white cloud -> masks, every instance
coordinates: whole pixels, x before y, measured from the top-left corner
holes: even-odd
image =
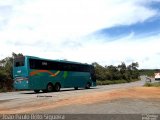
[[[141,62],[141,67],[156,67],[156,62],[150,65],[150,61],[151,55],[154,59],[160,57],[155,53],[158,51],[158,47],[154,47],[150,50],[148,48],[152,44],[153,46],[157,46],[159,38],[155,36],[148,38],[146,43],[146,38],[139,39],[135,41],[133,39],[134,33],[121,40],[117,40],[112,42],[105,42],[109,38],[101,39],[95,36],[83,37],[100,29],[112,27],[118,25],[129,25],[134,24],[138,22],[142,22],[159,14],[158,11],[144,6],[145,0],[132,0],[128,1],[118,0],[29,0],[25,1],[17,0],[0,0],[0,6],[8,6],[11,8],[8,14],[10,14],[9,17],[0,14],[0,21],[5,20],[9,21],[5,25],[0,32],[0,48],[2,52],[0,58],[7,56],[14,52],[43,57],[58,59],[58,58],[63,59],[73,60],[85,62],[92,62],[96,61],[105,64],[116,64],[122,61],[129,61],[133,60]],[[149,60],[145,62],[145,58],[149,58]],[[153,44],[152,41],[156,41]]]
[[[18,5],[15,6],[13,11],[14,11],[12,18],[10,22],[6,28],[7,29],[12,31],[16,29],[17,30],[33,29],[36,32],[44,34],[42,35],[50,36],[58,38],[63,36],[64,37],[72,37],[70,38],[77,36],[85,35],[92,32],[102,28],[110,27],[114,26],[118,24],[125,25],[132,24],[138,22],[142,22],[147,19],[156,15],[158,11],[147,8],[146,8],[140,4],[138,4],[138,0],[132,0],[124,2],[125,1],[119,0],[110,1],[106,0],[87,0],[89,1],[83,0],[34,0],[36,1],[31,1],[24,4]]]
[[[117,65],[121,63],[121,62],[125,62],[128,64],[130,64],[132,62],[139,62],[140,66],[140,68],[160,68],[160,64],[158,62],[160,58],[159,50],[160,38],[160,34],[158,35],[148,37],[135,39],[134,37],[129,37],[131,36],[125,38],[110,42],[103,42],[97,43],[97,42],[90,44],[91,43],[86,44],[78,50],[76,52],[74,51],[69,51],[69,52],[65,54],[67,59],[68,58],[74,60],[79,60],[84,62],[86,61],[89,63],[96,61],[101,64],[104,65],[108,65],[112,64]]]

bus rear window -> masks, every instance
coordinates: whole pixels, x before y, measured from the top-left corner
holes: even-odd
[[[15,58],[14,61],[14,66],[17,67],[24,66],[25,60],[25,58],[23,57],[17,57],[19,58]]]

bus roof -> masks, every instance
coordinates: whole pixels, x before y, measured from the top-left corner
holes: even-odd
[[[43,58],[38,57],[34,56],[29,56],[27,55],[23,57],[38,59],[41,60],[53,61],[58,62],[68,63],[81,64],[85,65],[89,65],[91,64],[77,62],[65,60],[56,60]]]

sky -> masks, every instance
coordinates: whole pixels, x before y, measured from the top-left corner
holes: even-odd
[[[12,52],[21,53],[25,55],[34,56],[51,59],[66,59],[70,61],[75,61],[85,63],[91,63],[96,62],[104,66],[107,65],[117,65],[125,62],[127,65],[133,62],[139,62],[139,69],[160,69],[160,0],[84,0],[0,0],[0,59],[11,56]]]

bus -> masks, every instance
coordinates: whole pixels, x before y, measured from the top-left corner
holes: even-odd
[[[61,88],[72,88],[72,87],[77,90],[79,88],[84,88],[88,89],[92,87],[96,86],[96,82],[94,66],[87,64],[62,60],[52,60],[31,56],[22,56],[14,58],[13,67],[13,72],[14,88],[18,90],[32,90],[36,93],[40,92],[41,89],[42,91],[43,92],[60,91]]]

